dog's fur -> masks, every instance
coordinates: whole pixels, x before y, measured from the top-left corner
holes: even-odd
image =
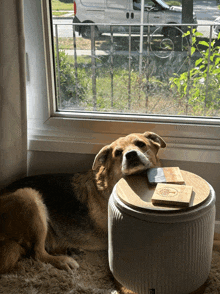
[[[77,262],[69,256],[60,254],[65,254],[67,249],[76,248],[91,250],[107,249],[107,212],[108,200],[114,186],[121,177],[141,172],[151,167],[160,166],[157,154],[160,147],[164,149],[166,145],[163,139],[155,133],[147,132],[143,134],[133,134],[120,138],[109,145],[102,148],[95,158],[92,169],[86,173],[47,175],[28,177],[13,183],[1,192],[0,201],[0,273],[5,273],[11,269],[23,255],[31,256],[46,263],[50,263],[60,269],[70,270],[78,266]]]

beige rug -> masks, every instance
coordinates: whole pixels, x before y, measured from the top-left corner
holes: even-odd
[[[105,293],[113,294],[132,293],[123,289],[120,290],[115,284],[108,267],[107,252],[103,251],[98,252],[86,252],[76,255],[75,253],[73,256],[81,266],[78,270],[74,270],[70,273],[56,269],[50,265],[35,261],[32,259],[25,259],[20,261],[16,267],[10,274],[0,275],[0,293],[12,294],[76,294],[80,293],[93,294],[98,294]],[[205,290],[199,293],[205,293],[220,294],[220,253],[216,251],[213,251],[213,258],[211,271],[208,279],[205,285]]]

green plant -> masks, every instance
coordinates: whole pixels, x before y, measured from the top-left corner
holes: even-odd
[[[69,57],[64,51],[60,50],[59,53],[59,60],[57,60],[57,54],[55,49],[55,60],[57,72],[57,92],[59,97],[58,99],[59,107],[63,108],[62,107],[67,104],[75,105],[77,106],[79,102],[80,101],[84,99],[87,86],[85,76],[83,71],[77,71],[77,74],[76,74],[74,65],[71,61]],[[59,63],[59,68],[58,65],[58,61]]]
[[[171,84],[171,88],[175,94],[176,90],[178,94],[176,97],[180,103],[185,104],[185,114],[189,114],[190,107],[192,110],[194,115],[214,115],[220,108],[220,87],[219,89],[220,81],[220,46],[216,46],[216,39],[209,43],[205,41],[199,41],[198,44],[204,46],[202,47],[207,49],[199,51],[196,41],[198,36],[204,36],[193,28],[192,33],[192,42],[191,51],[188,57],[189,59],[196,51],[200,52],[201,57],[196,60],[194,67],[185,72],[181,73],[180,75],[176,74],[170,80]],[[188,30],[183,36],[190,36],[190,32]],[[220,38],[220,33],[217,39],[218,41]]]

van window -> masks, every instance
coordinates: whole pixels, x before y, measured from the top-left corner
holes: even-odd
[[[141,4],[140,0],[133,0],[133,9],[136,10],[141,10]]]
[[[133,9],[136,10],[141,10],[141,0],[133,0]],[[150,7],[155,6],[155,3],[149,0],[145,0],[144,3],[145,7],[145,11],[147,7]]]
[[[107,0],[106,3],[108,8],[113,8],[122,9],[126,9],[127,7],[127,1],[123,0]]]
[[[104,0],[81,0],[82,5],[90,7],[92,6],[93,7],[99,7],[103,8],[105,7],[104,2]]]

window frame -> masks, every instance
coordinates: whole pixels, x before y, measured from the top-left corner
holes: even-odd
[[[50,25],[50,17],[49,1],[45,0],[24,0],[26,45],[27,57],[27,89],[28,111],[28,151],[47,151],[91,154],[95,154],[105,145],[110,143],[119,137],[135,132],[144,132],[148,130],[157,133],[164,138],[167,143],[168,147],[160,152],[160,158],[165,159],[204,162],[220,163],[220,119],[216,118],[191,117],[159,115],[136,115],[109,113],[87,112],[82,113],[78,111],[70,112],[56,112],[54,78],[54,67],[52,49],[52,33]]]

